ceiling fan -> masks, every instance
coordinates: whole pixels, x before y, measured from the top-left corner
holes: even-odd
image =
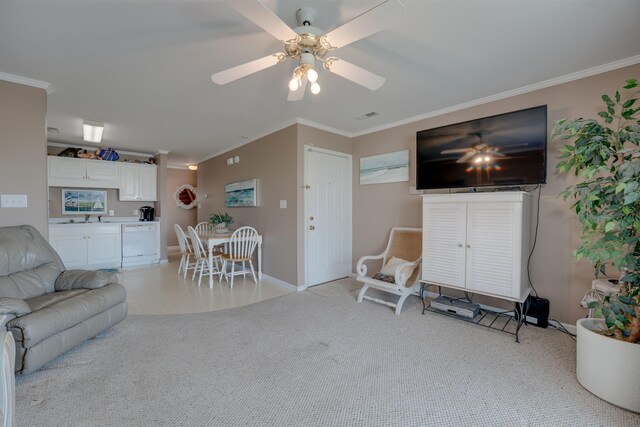
[[[314,94],[321,92],[315,62],[320,62],[325,69],[371,90],[376,90],[384,84],[385,79],[367,70],[341,59],[327,56],[329,52],[381,31],[404,14],[404,7],[398,0],[386,0],[343,25],[327,33],[323,30],[313,26],[317,11],[309,7],[304,7],[297,10],[296,15],[299,25],[293,30],[259,0],[225,0],[226,4],[234,9],[284,43],[284,52],[278,52],[213,74],[211,78],[214,83],[223,85],[275,65],[289,58],[296,60],[298,64],[289,83],[288,101],[302,100],[308,82],[312,83],[310,91]]]

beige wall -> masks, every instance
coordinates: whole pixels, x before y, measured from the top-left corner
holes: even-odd
[[[197,222],[197,208],[185,209],[180,207],[175,203],[174,194],[178,187],[187,184],[197,187],[197,172],[186,169],[181,169],[167,168],[167,184],[166,189],[168,202],[168,206],[165,210],[165,217],[168,227],[168,234],[167,243],[168,247],[178,246],[178,242],[173,228],[174,224],[179,224],[186,233],[187,226],[195,226]]]
[[[47,95],[44,90],[4,81],[0,81],[0,194],[27,194],[27,208],[0,208],[0,226],[27,224],[34,226],[46,239],[48,235],[47,218],[47,177],[46,154],[46,121]]]
[[[198,211],[198,221],[207,221],[211,213],[227,211],[235,220],[234,226],[253,226],[263,234],[263,273],[292,284],[296,282],[297,275],[296,256],[296,156],[297,131],[296,126],[291,126],[238,148],[199,164],[197,179],[199,193],[207,195]],[[228,208],[224,207],[224,184],[252,178],[258,178],[258,207]],[[240,156],[240,162],[231,166],[226,165],[226,158]],[[287,200],[287,209],[279,209],[279,200]]]
[[[540,222],[537,246],[531,261],[531,275],[533,283],[540,296],[550,300],[552,318],[563,322],[572,323],[585,315],[585,310],[579,306],[580,300],[589,287],[593,276],[591,267],[585,262],[576,262],[571,253],[579,243],[578,235],[579,225],[567,202],[556,196],[571,182],[570,177],[558,175],[555,169],[558,159],[559,142],[549,141],[548,154],[547,184],[542,189],[540,209]],[[445,115],[420,121],[358,137],[353,139],[353,169],[358,172],[359,158],[408,148],[411,152],[411,171],[410,184],[415,185],[415,135],[416,131],[544,104],[548,105],[549,130],[555,120],[565,117],[574,118],[584,116],[594,117],[602,109],[600,96],[605,93],[612,93],[623,84],[624,80],[640,76],[640,64],[622,69],[494,102]],[[395,225],[421,226],[421,197],[408,194],[408,183],[397,183],[359,186],[358,174],[354,172],[354,221],[353,258],[355,262],[361,255],[378,253],[383,250],[390,228]]]

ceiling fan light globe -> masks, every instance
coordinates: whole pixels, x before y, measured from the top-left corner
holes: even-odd
[[[311,88],[310,89],[312,94],[314,94],[314,95],[319,93],[321,89],[320,86],[317,82],[314,82],[311,86]]]
[[[312,68],[310,68],[307,72],[307,76],[308,80],[312,83],[314,83],[316,82],[318,78],[318,74],[316,70]]]
[[[288,86],[291,91],[296,91],[300,86],[300,82],[298,79],[294,78],[289,82]]]

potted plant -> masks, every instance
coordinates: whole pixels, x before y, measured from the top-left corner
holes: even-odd
[[[559,120],[553,128],[552,137],[570,142],[561,148],[561,159],[556,168],[562,173],[573,172],[577,177],[577,183],[567,188],[562,194],[565,199],[571,199],[582,227],[581,244],[574,253],[577,259],[587,259],[595,268],[596,275],[605,274],[607,265],[620,272],[620,289],[617,294],[605,297],[601,303],[591,303],[590,308],[595,308],[596,319],[580,319],[577,324],[577,378],[582,385],[594,394],[614,404],[640,413],[640,147],[640,108],[638,82],[633,79],[627,81],[623,88],[612,96],[602,95],[607,110],[598,113],[599,119]]]
[[[233,223],[233,218],[226,212],[222,213],[217,213],[210,215],[209,222],[214,225],[216,233],[226,233],[229,231],[228,226]]]

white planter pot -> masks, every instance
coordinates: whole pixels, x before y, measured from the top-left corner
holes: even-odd
[[[636,412],[640,412],[640,344],[634,344],[623,342],[592,331],[605,328],[604,321],[599,319],[580,319],[577,323],[577,357],[576,372],[579,383],[590,392],[602,399],[617,406]]]

